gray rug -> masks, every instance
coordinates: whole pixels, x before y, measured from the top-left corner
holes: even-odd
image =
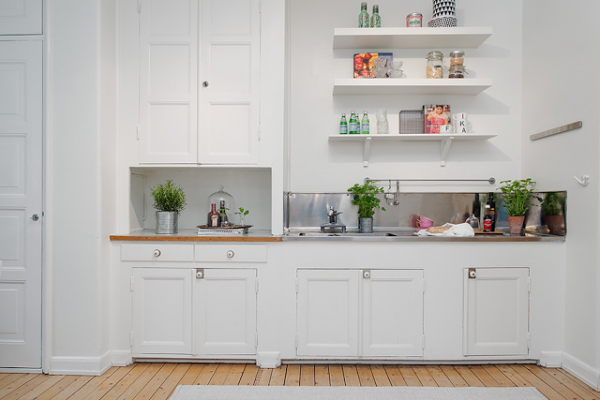
[[[460,388],[414,387],[326,387],[290,386],[218,386],[180,385],[175,390],[170,399],[175,400],[405,400],[419,399],[444,400],[501,400],[505,399],[516,400],[540,400],[547,399],[537,389],[530,387],[502,388],[480,388],[476,387]]]

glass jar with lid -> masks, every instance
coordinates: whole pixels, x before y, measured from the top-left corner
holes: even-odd
[[[454,66],[455,65],[459,65],[464,66],[464,55],[465,55],[464,51],[460,50],[456,50],[451,52],[450,53],[450,67]]]
[[[448,76],[448,78],[453,79],[460,79],[464,78],[464,76],[465,70],[463,65],[459,64],[455,64],[455,65],[450,66]]]
[[[212,209],[212,204],[215,204],[217,212],[218,212],[220,217],[219,220],[221,226],[228,225],[230,215],[235,212],[235,202],[233,197],[228,193],[224,191],[224,186],[220,185],[218,191],[213,193],[208,197],[207,201],[208,223],[209,227],[211,225],[210,221],[210,217]]]
[[[426,78],[429,79],[443,79],[443,53],[439,51],[432,51],[428,53],[427,57]]]

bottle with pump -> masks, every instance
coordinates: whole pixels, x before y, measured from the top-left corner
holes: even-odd
[[[374,28],[380,28],[381,26],[381,18],[379,14],[379,6],[377,5],[373,5],[373,13],[371,17],[371,27]]]
[[[351,114],[349,121],[349,134],[357,134],[357,119],[356,119],[354,111],[352,111]]]
[[[367,111],[365,111],[362,118],[361,129],[361,133],[364,134],[369,134],[370,132],[370,126],[369,117]]]
[[[340,125],[340,129],[339,133],[342,134],[348,134],[348,124],[346,120],[346,116],[345,113],[343,113],[341,118]]]
[[[362,2],[361,5],[361,11],[358,18],[358,27],[361,28],[368,28],[370,27],[369,20],[369,15],[367,11],[367,2]]]

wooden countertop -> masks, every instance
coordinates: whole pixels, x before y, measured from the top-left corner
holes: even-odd
[[[111,241],[138,241],[142,242],[149,241],[174,242],[282,242],[281,236],[272,236],[269,230],[250,230],[248,234],[240,235],[225,235],[221,236],[211,235],[197,235],[197,229],[191,229],[189,230],[181,230],[176,234],[157,234],[153,231],[149,230],[137,231],[126,234],[109,236]]]

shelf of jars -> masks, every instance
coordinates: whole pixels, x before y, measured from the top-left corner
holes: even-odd
[[[402,78],[398,79],[365,79],[341,78],[334,81],[333,94],[336,95],[477,95],[492,86],[492,79],[406,79]]]
[[[386,28],[334,28],[333,49],[415,49],[426,48],[445,49],[466,48],[477,48],[492,35],[492,27],[458,27],[438,28],[422,27],[416,28],[394,27]]]
[[[374,141],[435,141],[440,142],[440,166],[445,167],[447,156],[453,142],[458,141],[488,140],[497,136],[497,134],[471,134],[388,134],[384,135],[372,134],[367,135],[359,134],[352,135],[348,134],[336,134],[328,136],[330,141],[339,142],[363,142],[363,166],[368,167],[369,163],[371,143]]]

